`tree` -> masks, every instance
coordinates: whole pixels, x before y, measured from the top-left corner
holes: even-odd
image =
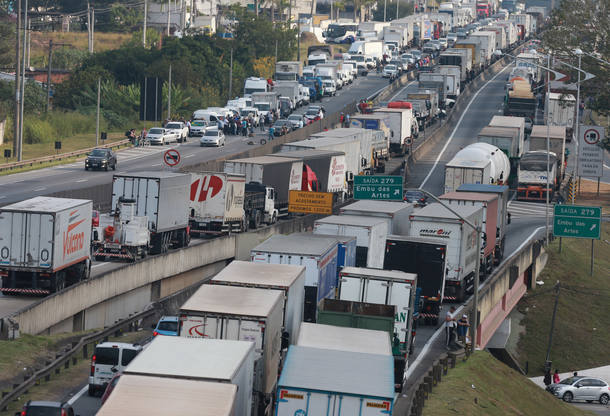
[[[339,17],[340,11],[345,11],[346,6],[345,1],[334,1],[333,4],[334,9],[336,12],[336,19],[340,18]]]
[[[562,60],[567,60],[576,67],[577,58],[573,51],[578,48],[586,53],[582,57],[582,69],[595,75],[596,79],[581,84],[581,96],[590,98],[585,101],[590,109],[604,115],[610,115],[610,65],[604,64],[589,55],[596,55],[606,61],[610,61],[610,0],[562,0],[559,7],[552,13],[550,28],[543,34],[543,45]],[[571,72],[572,82],[577,79],[576,71]]]
[[[396,19],[396,1],[399,1],[399,8],[398,19],[412,14],[413,10],[413,2],[405,0],[387,0],[386,17],[386,21],[390,21]],[[384,15],[384,0],[376,0],[376,7],[373,13],[373,20],[378,21],[383,21]]]

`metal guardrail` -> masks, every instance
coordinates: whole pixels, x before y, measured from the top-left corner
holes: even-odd
[[[126,326],[132,326],[137,321],[155,313],[156,309],[152,308],[147,310],[137,313],[106,328],[98,332],[84,336],[77,342],[73,342],[71,348],[41,369],[28,376],[26,375],[22,383],[13,385],[13,389],[9,392],[3,391],[0,401],[0,411],[4,412],[11,401],[15,400],[21,395],[27,392],[28,389],[42,381],[50,381],[51,373],[59,374],[62,366],[67,370],[70,366],[70,362],[75,366],[78,359],[76,356],[82,349],[82,359],[89,359],[89,352],[88,346],[102,339],[106,340],[108,336],[119,331]]]
[[[18,162],[13,162],[4,164],[0,164],[0,172],[14,169],[26,166],[31,166],[48,162],[51,162],[68,158],[85,155],[87,153],[96,148],[118,148],[131,143],[128,139],[125,139],[95,147],[93,147],[65,153],[22,161]]]

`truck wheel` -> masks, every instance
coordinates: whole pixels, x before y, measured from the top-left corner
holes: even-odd
[[[255,222],[256,228],[260,227],[261,223],[261,216],[260,211],[256,211],[255,218]]]

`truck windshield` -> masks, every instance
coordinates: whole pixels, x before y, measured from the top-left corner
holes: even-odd
[[[297,74],[295,73],[276,73],[275,75],[275,79],[277,80],[281,80],[296,81],[297,79]]]
[[[269,111],[270,109],[270,104],[268,103],[255,103],[254,106],[260,111]]]
[[[168,123],[166,126],[167,129],[180,129],[182,128],[180,123]]]
[[[250,95],[257,92],[266,92],[266,88],[246,87],[244,93],[246,94],[250,94]]]
[[[308,62],[309,65],[314,65],[326,63],[326,59],[322,58],[319,58],[315,59],[309,59]]]

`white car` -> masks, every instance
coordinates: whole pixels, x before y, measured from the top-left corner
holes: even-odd
[[[303,115],[297,114],[293,114],[287,117],[287,119],[292,123],[294,129],[302,128],[304,125]]]
[[[154,127],[149,130],[146,137],[151,145],[163,145],[168,144],[172,142],[177,142],[177,134],[170,131],[164,128],[158,127]]]
[[[181,122],[172,121],[167,123],[165,127],[171,133],[175,134],[178,142],[186,142],[189,133],[188,128],[185,123]]]
[[[388,78],[393,79],[398,75],[398,70],[396,66],[397,65],[389,64],[384,67],[382,75],[384,78]]]
[[[117,342],[103,342],[95,346],[91,362],[91,372],[89,377],[88,390],[88,395],[93,396],[98,392],[103,392],[109,382],[116,373],[121,373],[124,369],[142,350],[142,346],[136,344],[132,344]]]
[[[224,146],[226,141],[225,136],[223,132],[217,128],[210,128],[205,131],[204,135],[200,138],[200,147],[209,146],[215,146],[217,147]]]

